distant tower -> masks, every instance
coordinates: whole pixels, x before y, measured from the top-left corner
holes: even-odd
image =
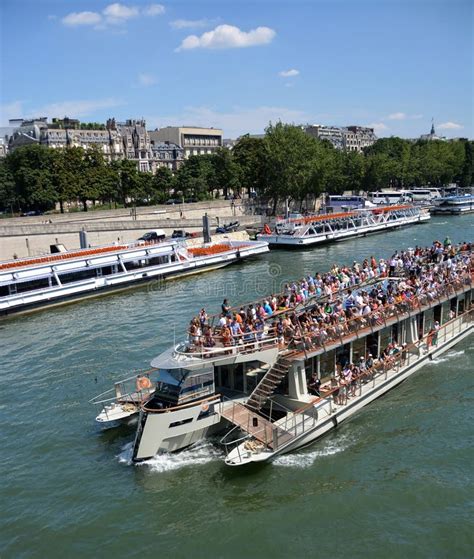
[[[432,125],[431,129],[430,134],[434,136],[435,134],[434,122],[434,118],[432,118]]]

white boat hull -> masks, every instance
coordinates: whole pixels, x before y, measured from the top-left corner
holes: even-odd
[[[341,241],[355,237],[368,235],[374,233],[378,233],[403,226],[411,225],[424,222],[430,219],[430,214],[421,214],[415,217],[410,217],[404,218],[394,221],[384,222],[379,224],[363,226],[351,229],[301,237],[295,235],[261,234],[257,235],[257,239],[268,243],[272,246],[294,246],[303,247],[335,241]]]
[[[294,451],[315,441],[334,428],[340,423],[348,419],[358,411],[408,378],[415,372],[435,357],[446,351],[474,332],[474,323],[463,324],[463,318],[461,317],[452,322],[450,329],[451,333],[450,338],[446,337],[445,341],[399,370],[388,373],[386,377],[382,375],[362,386],[361,393],[344,406],[335,406],[329,398],[315,404],[314,408],[317,413],[317,419],[313,428],[305,429],[288,444],[279,450],[264,449],[260,452],[252,452],[247,449],[244,443],[233,449],[228,455],[225,461],[228,466],[239,466],[255,462],[270,461],[280,455]],[[308,421],[314,421],[309,416]]]

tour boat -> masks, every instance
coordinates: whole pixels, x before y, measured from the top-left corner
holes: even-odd
[[[188,275],[225,266],[241,259],[268,252],[268,244],[263,241],[242,241],[226,240],[194,247],[187,247],[186,242],[173,240],[168,242],[150,243],[140,241],[135,243],[116,246],[106,246],[10,261],[0,263],[0,316],[30,311],[41,307],[57,305],[71,300],[97,296],[112,290],[123,290],[147,281]]]
[[[422,290],[411,298],[392,302],[347,322],[343,329],[336,326],[321,333],[308,344],[305,333],[288,338],[276,333],[274,321],[276,314],[265,319],[265,329],[250,336],[245,333],[231,344],[224,340],[208,346],[193,334],[187,341],[176,344],[151,362],[157,376],[154,392],[142,403],[133,447],[132,462],[144,461],[159,453],[177,451],[205,438],[227,431],[220,441],[226,451],[225,463],[234,466],[270,460],[281,454],[295,450],[317,439],[362,408],[410,376],[422,366],[472,333],[474,329],[473,303],[474,291],[472,286],[474,254],[466,251],[458,256],[458,268],[453,272],[453,260],[427,265],[428,275],[436,267],[444,273],[448,271],[454,279]],[[334,393],[342,388],[332,386],[335,373],[348,363],[358,362],[371,354],[375,357],[373,366],[355,379],[354,393],[350,399],[334,404]],[[379,276],[351,289],[351,296],[373,289],[390,290],[410,275],[408,271],[391,278]],[[296,325],[303,313],[316,313],[328,299],[314,296],[293,308],[281,311],[286,317],[294,315]],[[308,381],[315,373],[322,384],[319,396],[312,395],[308,388]],[[383,360],[377,358],[389,342],[393,342],[393,352]],[[343,292],[334,293],[334,299],[343,298]]]
[[[263,231],[257,235],[257,239],[268,242],[271,246],[291,246],[304,247],[327,242],[342,240],[388,230],[399,227],[423,222],[431,219],[427,208],[410,205],[395,205],[372,209],[363,209],[346,212],[277,220],[273,233],[268,224],[264,227]]]
[[[436,214],[448,214],[459,215],[474,212],[474,195],[468,195],[454,196],[450,196],[439,199],[433,211]]]

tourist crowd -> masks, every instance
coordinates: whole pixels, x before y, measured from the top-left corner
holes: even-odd
[[[384,324],[387,319],[436,300],[462,284],[471,281],[471,258],[472,244],[465,242],[454,246],[448,237],[443,243],[436,241],[429,247],[418,247],[395,253],[389,258],[377,260],[373,255],[360,263],[354,261],[351,267],[334,264],[329,272],[323,274],[319,273],[285,284],[281,294],[272,294],[264,300],[238,309],[232,309],[227,299],[224,300],[217,325],[210,320],[204,308],[191,321],[189,331],[189,351],[241,345],[248,347],[261,341],[273,339],[282,347],[309,350],[337,341],[361,328]]]

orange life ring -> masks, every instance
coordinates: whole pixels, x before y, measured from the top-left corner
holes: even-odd
[[[137,390],[141,391],[142,390],[148,389],[152,387],[152,383],[148,377],[138,377],[136,382]]]
[[[206,402],[205,402],[201,404],[201,410],[205,412],[209,410],[209,404]]]

